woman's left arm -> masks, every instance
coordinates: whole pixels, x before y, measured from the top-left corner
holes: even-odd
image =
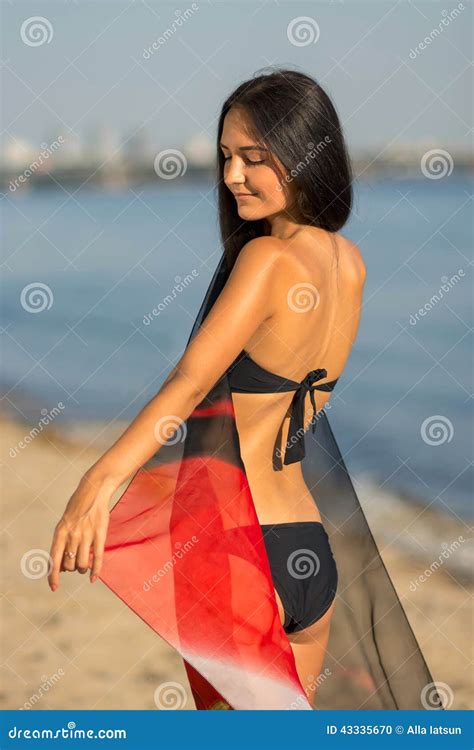
[[[280,251],[277,241],[270,237],[260,237],[250,241],[242,249],[222,291],[180,360],[155,397],[150,400],[118,439],[86,473],[80,482],[56,528],[51,551],[53,565],[49,580],[51,588],[59,583],[59,570],[88,570],[85,558],[63,562],[64,549],[69,546],[79,548],[86,535],[88,544],[94,543],[94,561],[91,574],[92,581],[98,575],[101,565],[108,518],[108,504],[115,491],[158,451],[170,436],[166,431],[167,420],[170,427],[185,421],[225,372],[263,321],[272,316],[274,271]]]

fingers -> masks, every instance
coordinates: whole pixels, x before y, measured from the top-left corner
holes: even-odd
[[[65,549],[64,553],[63,562],[63,566],[65,571],[73,572],[76,568],[77,548],[73,546],[70,542],[68,542]]]
[[[53,592],[59,587],[59,575],[64,555],[65,541],[65,537],[59,532],[55,532],[50,552],[52,564],[51,570],[48,576],[48,580],[50,587]]]
[[[61,519],[56,528],[50,553],[52,564],[48,579],[51,590],[55,591],[59,585],[60,572],[72,572],[76,570],[83,575],[91,567],[91,582],[95,581],[99,575],[103,563],[104,551],[108,522],[108,511],[104,508],[97,513],[94,524],[89,524],[86,528],[80,525],[73,528]],[[97,530],[92,541],[94,526]]]
[[[89,566],[91,539],[89,538],[83,538],[80,543],[75,561],[76,565],[76,569],[79,573],[83,574],[87,573]]]
[[[76,567],[76,561],[79,535],[67,533],[65,526],[59,523],[54,533],[50,556],[52,561],[52,565],[48,580],[51,590],[56,591],[59,585],[60,572],[69,571],[74,571]]]
[[[110,517],[110,513],[107,508],[102,508],[101,517],[93,542],[93,549],[91,550],[92,564],[91,575],[90,579],[93,584],[96,581],[102,568],[105,544]]]
[[[64,570],[72,572],[76,569],[76,560],[79,546],[81,540],[80,533],[76,532],[73,532],[68,534],[66,545],[65,544],[64,557],[63,562]]]
[[[90,580],[93,582],[96,580],[100,573],[102,567],[106,534],[104,530],[97,533],[97,534],[94,540],[93,547],[93,561]]]

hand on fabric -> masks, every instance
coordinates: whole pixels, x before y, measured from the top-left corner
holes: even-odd
[[[59,572],[76,571],[83,574],[91,568],[91,583],[95,581],[101,569],[104,547],[109,520],[109,501],[116,488],[114,484],[93,481],[86,474],[69,500],[62,516],[55,528],[50,554],[51,569],[47,579],[53,592],[59,587]]]

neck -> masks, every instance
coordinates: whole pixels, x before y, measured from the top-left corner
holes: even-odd
[[[265,233],[271,236],[281,239],[288,239],[301,229],[302,223],[298,216],[290,210],[285,210],[268,216],[264,218]]]

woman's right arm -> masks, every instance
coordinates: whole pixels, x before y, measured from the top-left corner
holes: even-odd
[[[95,553],[90,580],[95,581],[102,565],[104,545],[109,517],[109,502],[114,492],[156,453],[168,440],[179,424],[184,423],[233,361],[259,326],[273,314],[273,271],[280,253],[279,244],[272,238],[256,238],[244,246],[224,288],[176,366],[171,372],[157,394],[147,404],[119,438],[86,473],[80,482],[55,530],[51,551],[52,569],[48,580],[53,591],[58,587],[60,570],[88,572],[91,544]],[[64,553],[69,551],[73,553],[70,559]]]

